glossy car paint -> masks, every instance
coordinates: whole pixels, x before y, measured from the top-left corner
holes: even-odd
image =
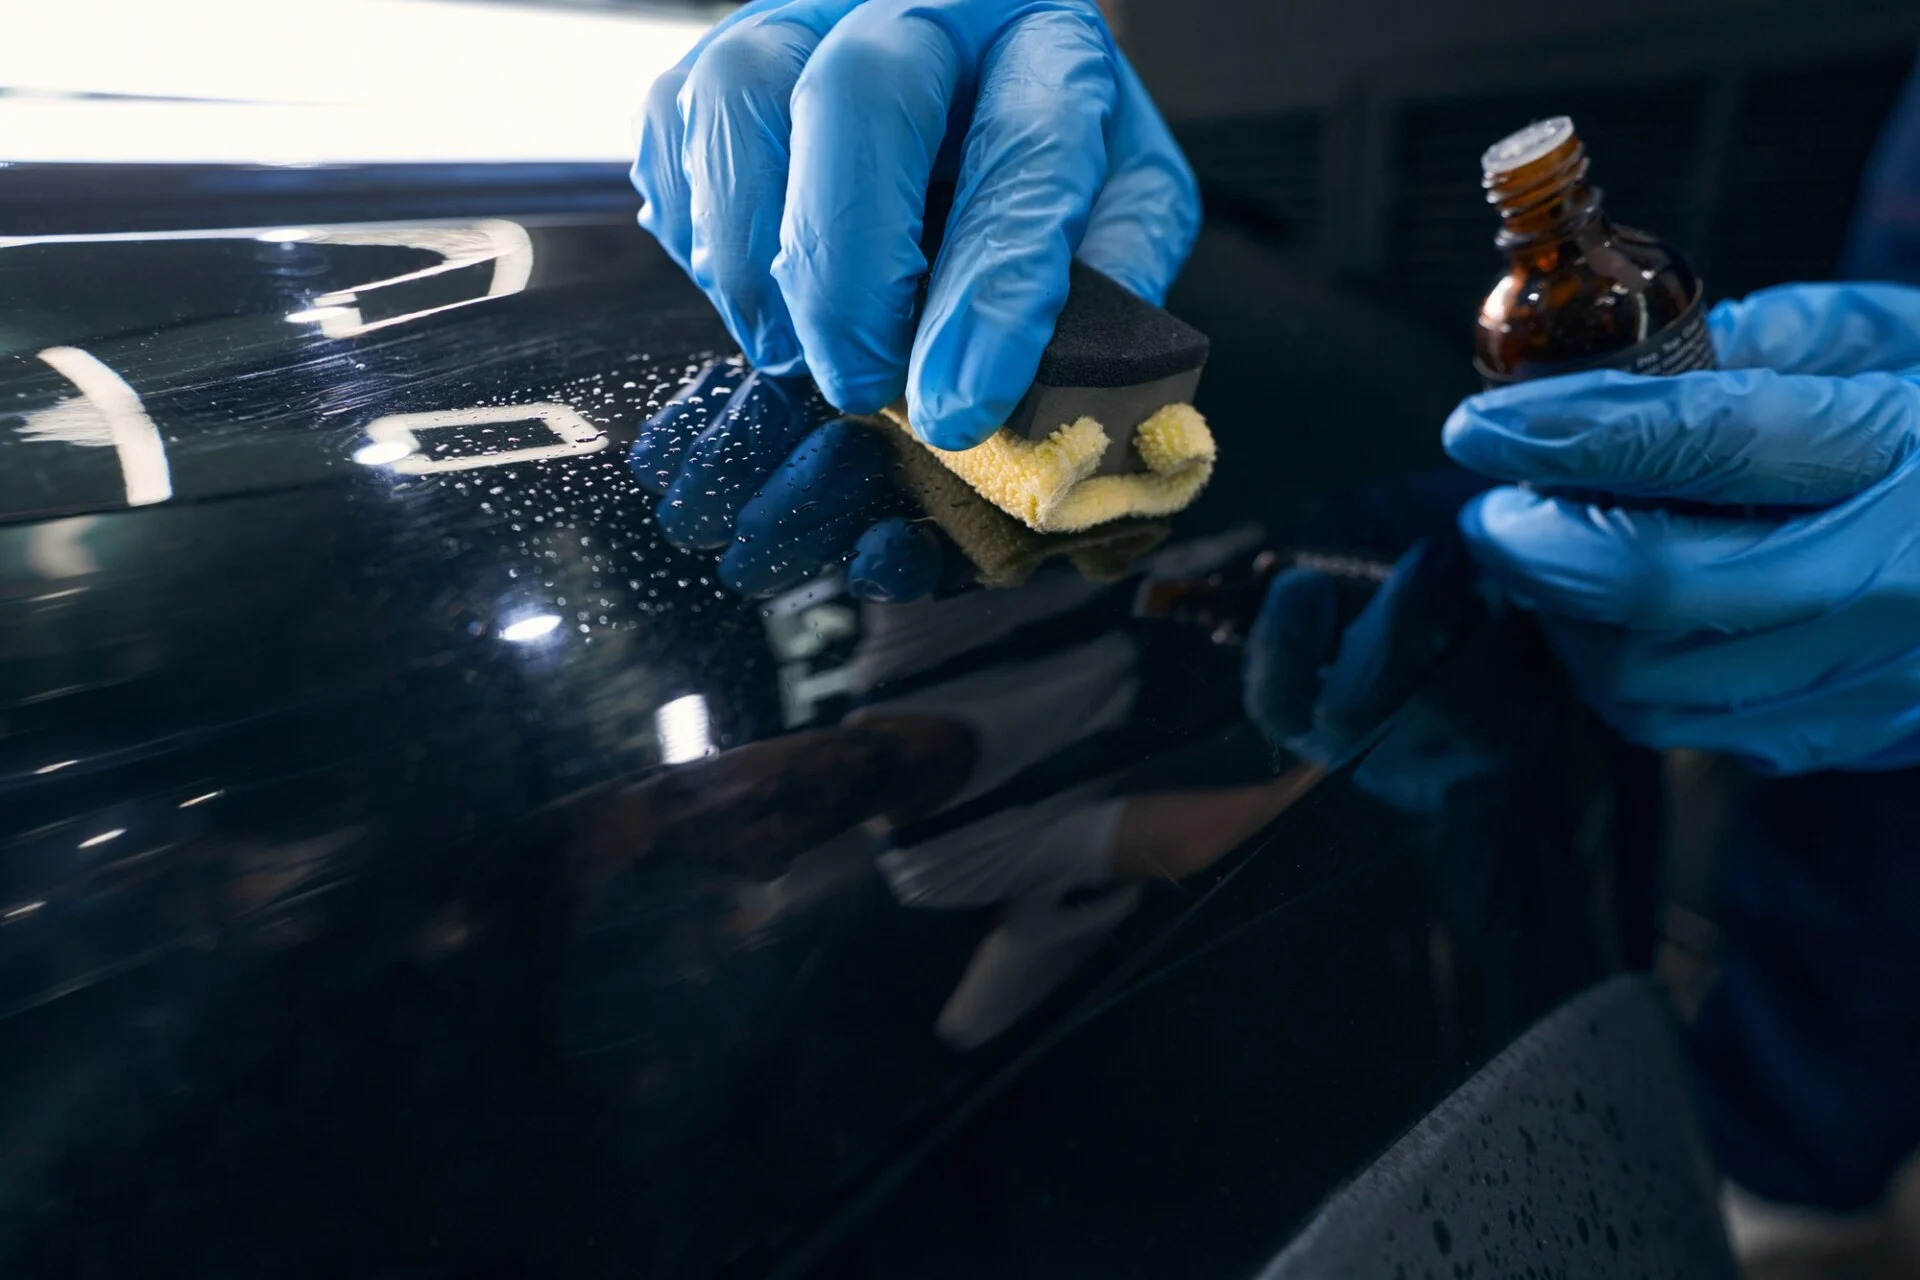
[[[1620,909],[1654,848],[1653,768],[1597,731],[1524,621],[1468,589],[1432,628],[1436,654],[1328,759],[1276,753],[1241,717],[1239,629],[1206,613],[1142,607],[1155,583],[1212,592],[1246,615],[1254,550],[1304,547],[1380,566],[1447,526],[1458,476],[1323,485],[1308,516],[1215,504],[1116,580],[1090,581],[1058,562],[1021,587],[890,606],[849,600],[832,573],[772,601],[735,597],[704,555],[669,546],[624,458],[639,423],[728,345],[710,310],[625,217],[482,217],[0,241],[0,1256],[18,1276],[1252,1275],[1278,1255],[1325,1199],[1543,1016],[1613,973],[1644,944]],[[1249,422],[1214,420],[1231,467],[1286,466],[1280,444]],[[1157,832],[1153,875],[1104,853]]]

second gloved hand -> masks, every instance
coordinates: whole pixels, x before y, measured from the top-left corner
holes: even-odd
[[[1808,285],[1779,288],[1715,308],[1710,321],[1723,370],[1655,380],[1604,371],[1526,384],[1470,398],[1448,420],[1445,445],[1456,460],[1487,475],[1534,486],[1493,488],[1462,511],[1461,525],[1476,556],[1516,601],[1535,609],[1588,701],[1628,738],[1657,748],[1687,747],[1733,754],[1770,773],[1920,764],[1920,290],[1887,285]],[[1618,495],[1625,505],[1553,492]]]
[[[1173,280],[1198,231],[1199,205],[1194,178],[1134,72],[1121,55],[1092,0],[754,0],[720,24],[651,89],[632,177],[646,203],[640,219],[714,302],[753,366],[776,376],[810,373],[832,404],[849,413],[873,413],[907,394],[910,418],[931,444],[959,450],[991,435],[1030,384],[1067,290],[1069,261],[1075,256],[1156,303]],[[920,246],[926,190],[937,169],[959,181],[916,335],[915,296],[928,267]]]

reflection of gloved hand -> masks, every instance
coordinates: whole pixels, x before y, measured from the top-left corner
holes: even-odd
[[[1296,566],[1275,577],[1248,637],[1244,662],[1243,700],[1248,716],[1268,740],[1316,764],[1335,765],[1397,709],[1457,630],[1473,598],[1467,564],[1456,537],[1445,536],[1420,542],[1399,561],[1385,585],[1336,577],[1319,569]]]
[[[1594,707],[1628,738],[1657,747],[1689,747],[1733,753],[1770,772],[1920,763],[1920,358],[1920,290],[1880,285],[1808,285],[1771,290],[1713,311],[1712,330],[1724,369],[1655,380],[1602,371],[1502,389],[1464,401],[1446,425],[1446,445],[1458,462],[1504,480],[1727,508],[1724,514],[1618,508],[1511,487],[1491,490],[1462,511],[1462,526],[1476,555],[1520,603],[1538,609],[1550,638]]]
[[[941,574],[941,549],[933,533],[902,518],[883,518],[896,500],[888,475],[893,463],[889,445],[874,430],[835,416],[806,378],[775,378],[723,362],[710,366],[642,427],[629,458],[639,482],[662,497],[655,517],[674,544],[693,549],[726,549],[717,569],[724,583],[747,595],[767,595],[800,584],[827,566],[849,560],[847,579],[855,594],[870,599],[909,600],[929,593]]]
[[[646,202],[640,221],[708,294],[755,367],[782,376],[810,370],[831,402],[848,412],[873,413],[908,392],[910,418],[939,446],[969,448],[994,430],[1031,382],[1065,294],[1072,255],[1157,302],[1171,282],[1198,229],[1198,199],[1192,173],[1090,0],[755,0],[719,25],[651,89],[632,177]],[[913,310],[926,263],[920,245],[924,197],[938,160],[958,170],[958,192],[916,340]],[[969,122],[958,156],[939,154],[951,119]]]

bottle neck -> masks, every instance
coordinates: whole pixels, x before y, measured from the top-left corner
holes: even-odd
[[[1505,251],[1564,240],[1603,218],[1601,189],[1587,184],[1588,163],[1582,142],[1571,136],[1565,143],[1536,160],[1510,171],[1487,174],[1483,182],[1489,203],[1495,205],[1503,222],[1495,243]]]

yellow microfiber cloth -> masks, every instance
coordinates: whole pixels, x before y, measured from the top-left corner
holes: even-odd
[[[1168,516],[1189,506],[1210,477],[1216,456],[1214,439],[1203,417],[1189,404],[1170,404],[1157,411],[1136,427],[1132,443],[1145,464],[1144,472],[1095,475],[1110,440],[1104,427],[1086,416],[1035,442],[1004,427],[975,448],[955,453],[919,443],[900,404],[884,411],[885,418],[990,503],[1042,534],[1077,532],[1124,517]]]
[[[1066,557],[1081,575],[1097,582],[1123,578],[1136,558],[1155,548],[1171,532],[1166,522],[1125,517],[1091,529],[1070,533],[1040,533],[1029,529],[988,502],[936,459],[935,454],[913,437],[895,429],[888,418],[876,417],[861,420],[887,436],[900,463],[899,479],[921,508],[945,532],[974,567],[976,580],[988,587],[1018,587],[1047,561]]]

